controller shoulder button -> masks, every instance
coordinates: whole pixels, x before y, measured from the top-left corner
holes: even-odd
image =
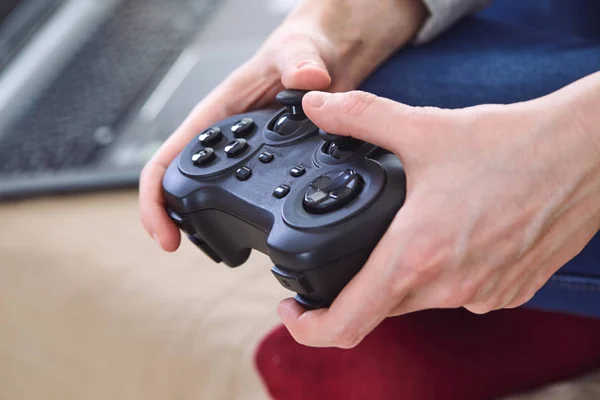
[[[301,273],[289,271],[284,270],[277,266],[274,266],[271,271],[282,286],[288,289],[297,293],[302,294],[308,295],[314,291],[312,287],[304,275]]]

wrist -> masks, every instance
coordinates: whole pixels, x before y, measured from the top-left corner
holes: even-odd
[[[600,72],[598,72],[583,78],[549,95],[541,101],[548,102],[548,106],[561,111],[559,113],[568,123],[568,134],[580,137],[582,141],[588,148],[591,157],[596,164],[600,165]]]
[[[304,0],[289,17],[288,22],[309,29],[320,32],[325,36],[335,50],[335,56],[342,64],[349,63],[354,68],[368,71],[381,62],[414,38],[427,17],[428,11],[422,0],[380,0],[375,2],[371,0]]]
[[[573,201],[578,202],[587,209],[590,218],[598,218],[600,229],[600,73],[595,73],[579,80],[541,99],[546,113],[556,115],[550,118],[550,122],[556,135],[555,146],[561,149],[565,157],[561,167],[566,175],[571,175],[572,181],[576,182],[579,189]]]
[[[322,6],[319,15],[319,23],[321,27],[332,39],[342,43],[354,43],[361,42],[368,45],[390,48],[396,50],[414,37],[419,29],[425,21],[428,11],[422,0],[381,0],[377,1],[369,0],[308,0],[307,3],[319,2]]]

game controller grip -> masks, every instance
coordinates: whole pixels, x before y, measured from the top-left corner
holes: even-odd
[[[196,246],[217,263],[222,262],[230,267],[236,267],[241,265],[246,262],[250,255],[253,245],[258,245],[261,240],[264,241],[265,232],[259,231],[254,227],[243,222],[236,217],[230,214],[219,210],[212,209],[210,210],[204,210],[193,214],[193,218],[189,218],[190,222],[188,228],[188,237]],[[248,238],[253,238],[252,242],[248,242]]]
[[[339,259],[325,266],[300,272],[296,272],[288,269],[277,266],[273,267],[272,272],[280,283],[285,287],[297,293],[294,299],[305,308],[310,310],[329,307],[343,289],[353,278],[365,264],[371,252],[371,249],[363,249]]]

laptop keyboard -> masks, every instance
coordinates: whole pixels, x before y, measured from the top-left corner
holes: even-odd
[[[92,168],[107,147],[114,143],[119,131],[119,125],[135,103],[159,81],[182,51],[194,38],[200,28],[217,6],[220,0],[124,0],[115,13],[99,30],[52,83],[44,93],[11,129],[0,137],[0,175],[30,174],[39,171],[50,172],[79,169]]]

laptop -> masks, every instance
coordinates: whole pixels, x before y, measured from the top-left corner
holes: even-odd
[[[297,2],[292,0],[3,0],[0,17],[0,200],[65,193],[136,187],[141,169],[163,142],[178,126],[194,106],[232,71],[250,57]]]

